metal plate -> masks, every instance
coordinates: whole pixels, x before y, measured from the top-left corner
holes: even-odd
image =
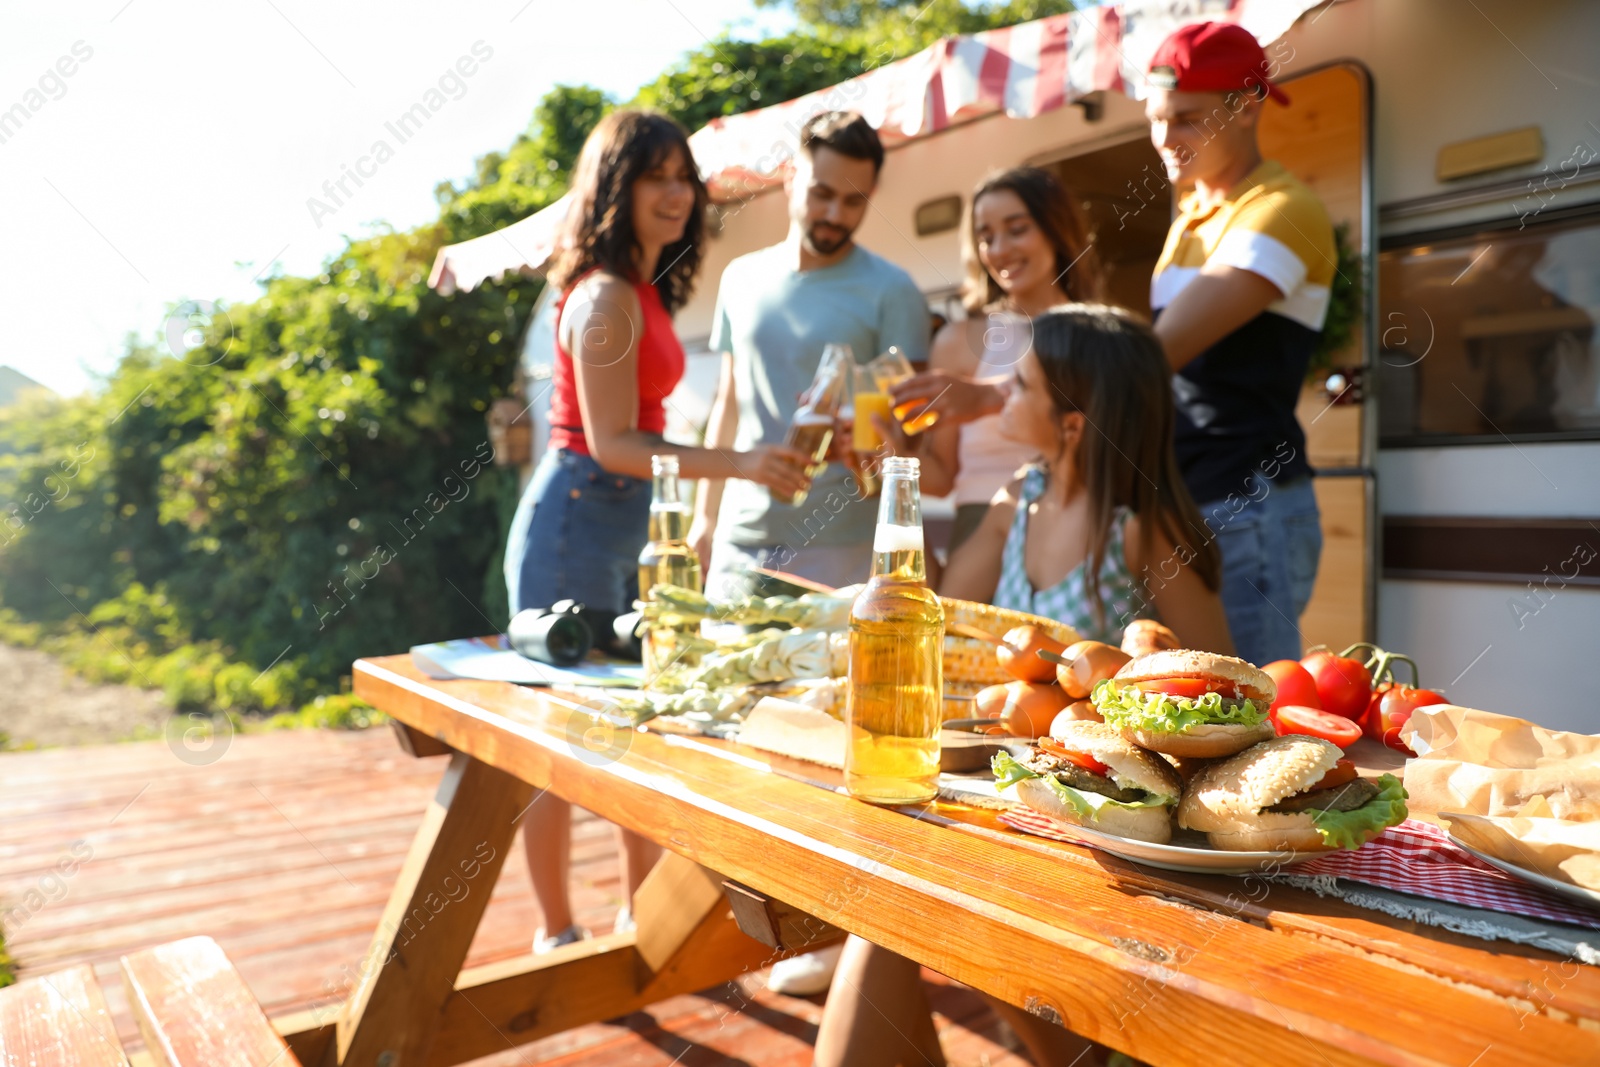
[[[1591,908],[1600,907],[1600,893],[1577,885],[1558,880],[1515,864],[1479,850],[1467,844],[1454,834],[1447,831],[1450,841],[1470,854],[1503,871],[1539,887],[1567,898]]]

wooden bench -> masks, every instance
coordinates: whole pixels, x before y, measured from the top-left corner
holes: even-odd
[[[213,938],[192,937],[122,957],[121,964],[129,1001],[153,1063],[161,1067],[298,1067],[300,1063],[268,1020],[247,986]]]
[[[51,975],[28,979],[0,991],[0,1064],[34,1067],[129,1067],[116,1031],[91,967],[83,964]]]

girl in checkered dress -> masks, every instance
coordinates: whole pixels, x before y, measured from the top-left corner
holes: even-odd
[[[1184,646],[1229,654],[1233,648],[1219,596],[1220,554],[1178,473],[1172,446],[1174,415],[1168,362],[1150,329],[1125,311],[1097,305],[1068,303],[1035,318],[1032,350],[1018,363],[1001,420],[1007,434],[1038,449],[1043,462],[1025,469],[997,494],[979,529],[955,552],[940,584],[940,593],[1026,611],[1067,622],[1086,637],[1119,644],[1124,627],[1136,617],[1156,617],[1173,629]]]

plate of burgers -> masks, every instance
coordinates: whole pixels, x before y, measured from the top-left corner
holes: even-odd
[[[1335,744],[1303,735],[1277,736],[1267,713],[1277,690],[1271,677],[1241,659],[1188,650],[1168,650],[1137,658],[1093,690],[1092,701],[1105,722],[1059,720],[1023,754],[997,753],[992,761],[998,789],[1048,820],[1049,831],[1150,866],[1185,872],[1245,874],[1285,866],[1340,848],[1356,848],[1406,818],[1405,790],[1392,774],[1372,780],[1361,777]]]

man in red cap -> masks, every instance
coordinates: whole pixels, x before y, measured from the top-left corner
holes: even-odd
[[[1222,598],[1238,655],[1255,663],[1300,656],[1299,618],[1309,600],[1323,541],[1303,431],[1294,415],[1296,402],[1327,313],[1336,257],[1331,223],[1317,196],[1276,162],[1263,160],[1257,142],[1258,121],[1267,101],[1289,102],[1271,81],[1269,61],[1252,33],[1233,23],[1206,22],[1181,27],[1158,47],[1148,67],[1146,111],[1154,143],[1173,186],[1189,186],[1155,269],[1151,293],[1156,329],[1174,369],[1175,447],[1183,476],[1223,553]]]

